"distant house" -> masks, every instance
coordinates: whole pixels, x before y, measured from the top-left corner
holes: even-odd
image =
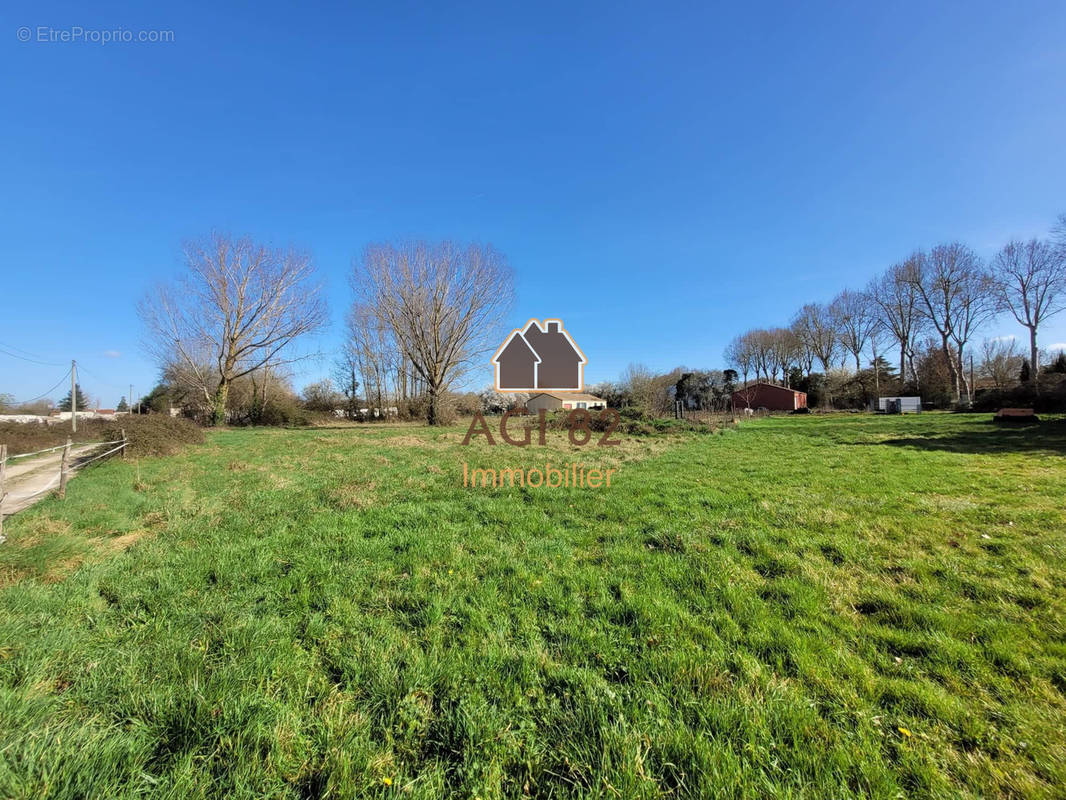
[[[792,411],[807,407],[807,393],[774,384],[760,382],[746,386],[733,392],[732,396],[733,408],[738,409],[758,409],[762,408],[772,411]]]
[[[77,411],[77,416],[79,420],[84,419],[97,419],[114,420],[121,412],[117,412],[113,409],[100,409],[92,411],[85,411],[81,410]],[[72,415],[72,411],[51,411],[50,418],[55,421],[69,421]]]
[[[540,409],[551,410],[563,409],[567,410],[586,409],[590,410],[606,408],[606,400],[590,394],[573,392],[552,392],[535,394],[529,398],[525,405],[527,410],[532,413],[537,413]]]

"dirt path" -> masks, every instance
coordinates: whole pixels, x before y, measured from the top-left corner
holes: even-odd
[[[0,500],[0,515],[9,516],[30,506],[47,496],[48,490],[58,488],[60,467],[62,462],[62,450],[56,451],[27,459],[9,460],[5,472],[5,494]],[[77,468],[88,461],[91,456],[105,452],[110,447],[97,443],[84,445],[72,445],[71,450],[72,471],[69,477],[74,477]]]

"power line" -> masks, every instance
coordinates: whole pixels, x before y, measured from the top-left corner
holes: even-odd
[[[71,374],[71,369],[68,369],[65,375],[52,387],[38,396],[27,400],[11,401],[8,405],[16,406],[28,404],[44,398],[52,394],[58,387],[64,383]]]
[[[86,374],[97,382],[111,389],[122,392],[124,388],[110,383],[104,380],[86,368],[82,363],[78,365],[79,372],[82,372]]]
[[[13,350],[26,356],[41,360],[47,360],[47,357],[39,355],[38,353],[0,341],[0,347],[4,348],[8,350]],[[59,364],[59,366],[63,366],[63,364]]]
[[[4,349],[0,349],[0,354],[6,355],[19,360],[46,366],[54,366],[58,367],[64,365],[57,363],[44,361],[19,355],[8,351]]]

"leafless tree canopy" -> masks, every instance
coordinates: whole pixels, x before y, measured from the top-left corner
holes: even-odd
[[[994,388],[1000,390],[1009,387],[1018,377],[1021,370],[1023,358],[1019,353],[1013,337],[1002,337],[995,339],[985,339],[981,345],[981,360],[978,374],[982,377],[992,381]]]
[[[779,370],[783,385],[789,386],[789,372],[792,367],[800,365],[802,347],[795,334],[791,328],[776,327],[766,331],[770,358],[772,379],[776,381]]]
[[[856,373],[862,370],[861,357],[869,341],[873,330],[877,323],[873,302],[867,293],[845,289],[830,303],[830,315],[839,337],[841,345],[854,357]]]
[[[737,371],[741,377],[743,383],[747,383],[749,374],[755,371],[757,361],[754,344],[752,340],[752,332],[748,332],[737,336],[729,343],[724,353],[726,364]]]
[[[414,381],[388,324],[366,304],[355,303],[349,311],[347,322],[348,337],[344,351],[344,357],[356,374],[360,376],[369,412],[374,416],[387,416],[390,409],[408,398],[407,384]]]
[[[235,239],[216,233],[204,240],[188,244],[185,249],[186,271],[175,284],[160,286],[143,299],[139,311],[148,332],[148,345],[162,368],[171,371],[213,404],[215,422],[224,422],[229,388],[235,380],[265,367],[290,363],[306,356],[295,351],[294,345],[299,339],[320,329],[327,321],[326,306],[315,278],[313,265],[308,255],[265,247],[246,239]]]
[[[1059,252],[1051,243],[1033,239],[1028,242],[1011,241],[1000,250],[993,260],[994,285],[998,301],[1029,331],[1031,379],[1038,382],[1039,370],[1037,335],[1040,324],[1066,307],[1066,251]]]
[[[1037,330],[1044,321],[1066,307],[1066,214],[1062,214],[1048,241],[1009,242],[994,259],[989,269],[968,246],[955,242],[916,252],[872,280],[863,291],[842,290],[828,305],[808,303],[794,316],[789,329],[752,329],[733,338],[725,352],[726,362],[743,376],[776,381],[779,370],[786,381],[790,365],[798,366],[810,382],[815,362],[820,363],[825,379],[823,402],[830,400],[831,386],[858,382],[866,396],[863,354],[871,356],[873,390],[880,395],[883,374],[892,380],[894,390],[918,393],[930,378],[948,400],[972,402],[973,388],[967,378],[975,363],[965,359],[976,332],[1006,309],[1030,332],[1030,375],[1040,375],[1040,352],[1037,346]],[[984,347],[984,376],[1004,385],[1018,357],[994,341]],[[880,356],[892,340],[899,349],[899,374],[895,377]],[[844,368],[847,352],[854,358],[854,372]]]
[[[924,320],[920,313],[920,301],[915,286],[908,279],[914,260],[919,257],[915,255],[905,262],[893,265],[881,276],[873,281],[868,292],[876,305],[877,315],[882,328],[890,334],[899,347],[899,376],[905,381],[908,371],[917,382],[917,373],[914,367],[915,344],[921,333]]]
[[[415,242],[399,245],[384,243],[369,246],[355,270],[353,285],[357,297],[352,311],[365,327],[386,332],[395,351],[426,390],[428,422],[438,423],[441,394],[477,359],[495,349],[502,331],[501,325],[513,301],[513,274],[503,255],[490,246],[470,245],[462,246],[449,242]]]
[[[1060,261],[1060,266],[1066,266],[1066,214],[1060,214],[1054,227],[1051,234],[1052,242]]]
[[[829,306],[816,303],[808,303],[801,308],[793,322],[793,328],[803,343],[821,363],[824,371],[828,372],[833,366],[835,360],[840,351],[839,345],[840,339],[837,329],[837,322]]]
[[[964,354],[965,346],[977,328],[996,312],[996,304],[991,277],[985,270],[976,254],[964,245],[956,242],[935,247],[928,253],[919,253],[908,262],[907,278],[921,301],[919,308],[940,338],[943,351],[951,370],[954,396],[957,402],[965,391],[969,401],[970,390],[964,366]]]

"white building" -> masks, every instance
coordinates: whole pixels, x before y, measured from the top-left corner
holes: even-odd
[[[878,397],[876,410],[879,412],[893,414],[921,413],[921,397],[916,397],[897,396],[895,397]]]

